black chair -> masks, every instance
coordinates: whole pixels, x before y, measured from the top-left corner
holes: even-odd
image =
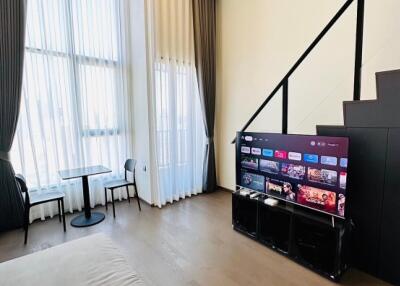
[[[24,220],[25,238],[24,243],[27,243],[28,232],[29,220],[30,208],[37,205],[53,201],[57,201],[58,205],[59,217],[59,222],[62,218],[64,233],[66,230],[65,215],[64,206],[64,193],[57,191],[51,191],[36,193],[29,193],[28,189],[26,185],[26,179],[21,175],[16,175],[16,179],[20,186],[20,191],[25,194],[25,207]]]
[[[112,181],[104,183],[104,190],[105,196],[106,210],[108,210],[107,191],[107,189],[110,189],[112,198],[113,215],[115,219],[115,212],[114,193],[114,189],[125,187],[126,189],[128,201],[130,204],[129,186],[133,186],[134,188],[135,193],[134,193],[137,199],[139,209],[141,212],[140,200],[137,189],[135,177],[135,170],[136,160],[132,159],[127,159],[124,166],[125,172],[125,179]],[[128,171],[132,173],[133,175],[133,182],[131,182],[127,180],[127,173]]]

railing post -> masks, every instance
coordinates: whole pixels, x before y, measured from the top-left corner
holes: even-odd
[[[365,0],[358,0],[357,7],[357,16],[356,39],[356,44],[355,59],[354,82],[354,89],[353,100],[358,101],[361,97],[361,85],[362,69],[363,47],[363,40],[364,20]]]
[[[288,132],[288,78],[286,78],[283,84],[282,99],[282,132],[283,134],[287,134]]]

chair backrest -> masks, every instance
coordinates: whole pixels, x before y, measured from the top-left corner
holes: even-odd
[[[135,183],[135,172],[136,160],[134,159],[127,159],[124,166],[125,172],[125,180],[127,180],[127,171],[132,172],[133,174],[133,180]]]
[[[18,183],[20,187],[20,191],[23,193],[25,193],[25,205],[29,205],[30,203],[29,192],[27,187],[25,178],[20,174],[16,174],[15,176],[16,180]]]

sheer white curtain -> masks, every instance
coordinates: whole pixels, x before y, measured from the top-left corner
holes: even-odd
[[[205,136],[197,86],[194,62],[194,50],[191,0],[148,0],[148,31],[150,36],[152,93],[151,98],[152,108],[154,153],[155,153],[154,183],[156,191],[155,202],[160,207],[168,202],[171,202],[202,192],[202,166],[204,154]]]
[[[114,171],[110,174],[91,177],[90,182],[92,207],[97,204],[105,204],[101,185],[104,180],[123,176],[123,163],[130,154],[130,124],[124,67],[125,33],[122,13],[124,4],[122,0],[28,0],[27,11],[26,51],[25,58],[23,92],[19,124],[12,152],[12,160],[16,173],[21,173],[26,177],[29,189],[38,191],[58,189],[66,192],[66,210],[71,212],[75,209],[82,210],[83,200],[80,180],[61,181],[58,175],[59,170],[102,164]],[[32,208],[31,219],[40,218],[57,213],[56,203]],[[120,198],[126,194],[120,193]]]

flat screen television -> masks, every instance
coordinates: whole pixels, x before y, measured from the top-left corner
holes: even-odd
[[[289,135],[269,133],[237,132],[236,145],[236,183],[239,188],[244,188],[264,193],[272,197],[309,208],[335,216],[345,218],[346,189],[349,139],[344,137],[335,137],[300,135]]]

